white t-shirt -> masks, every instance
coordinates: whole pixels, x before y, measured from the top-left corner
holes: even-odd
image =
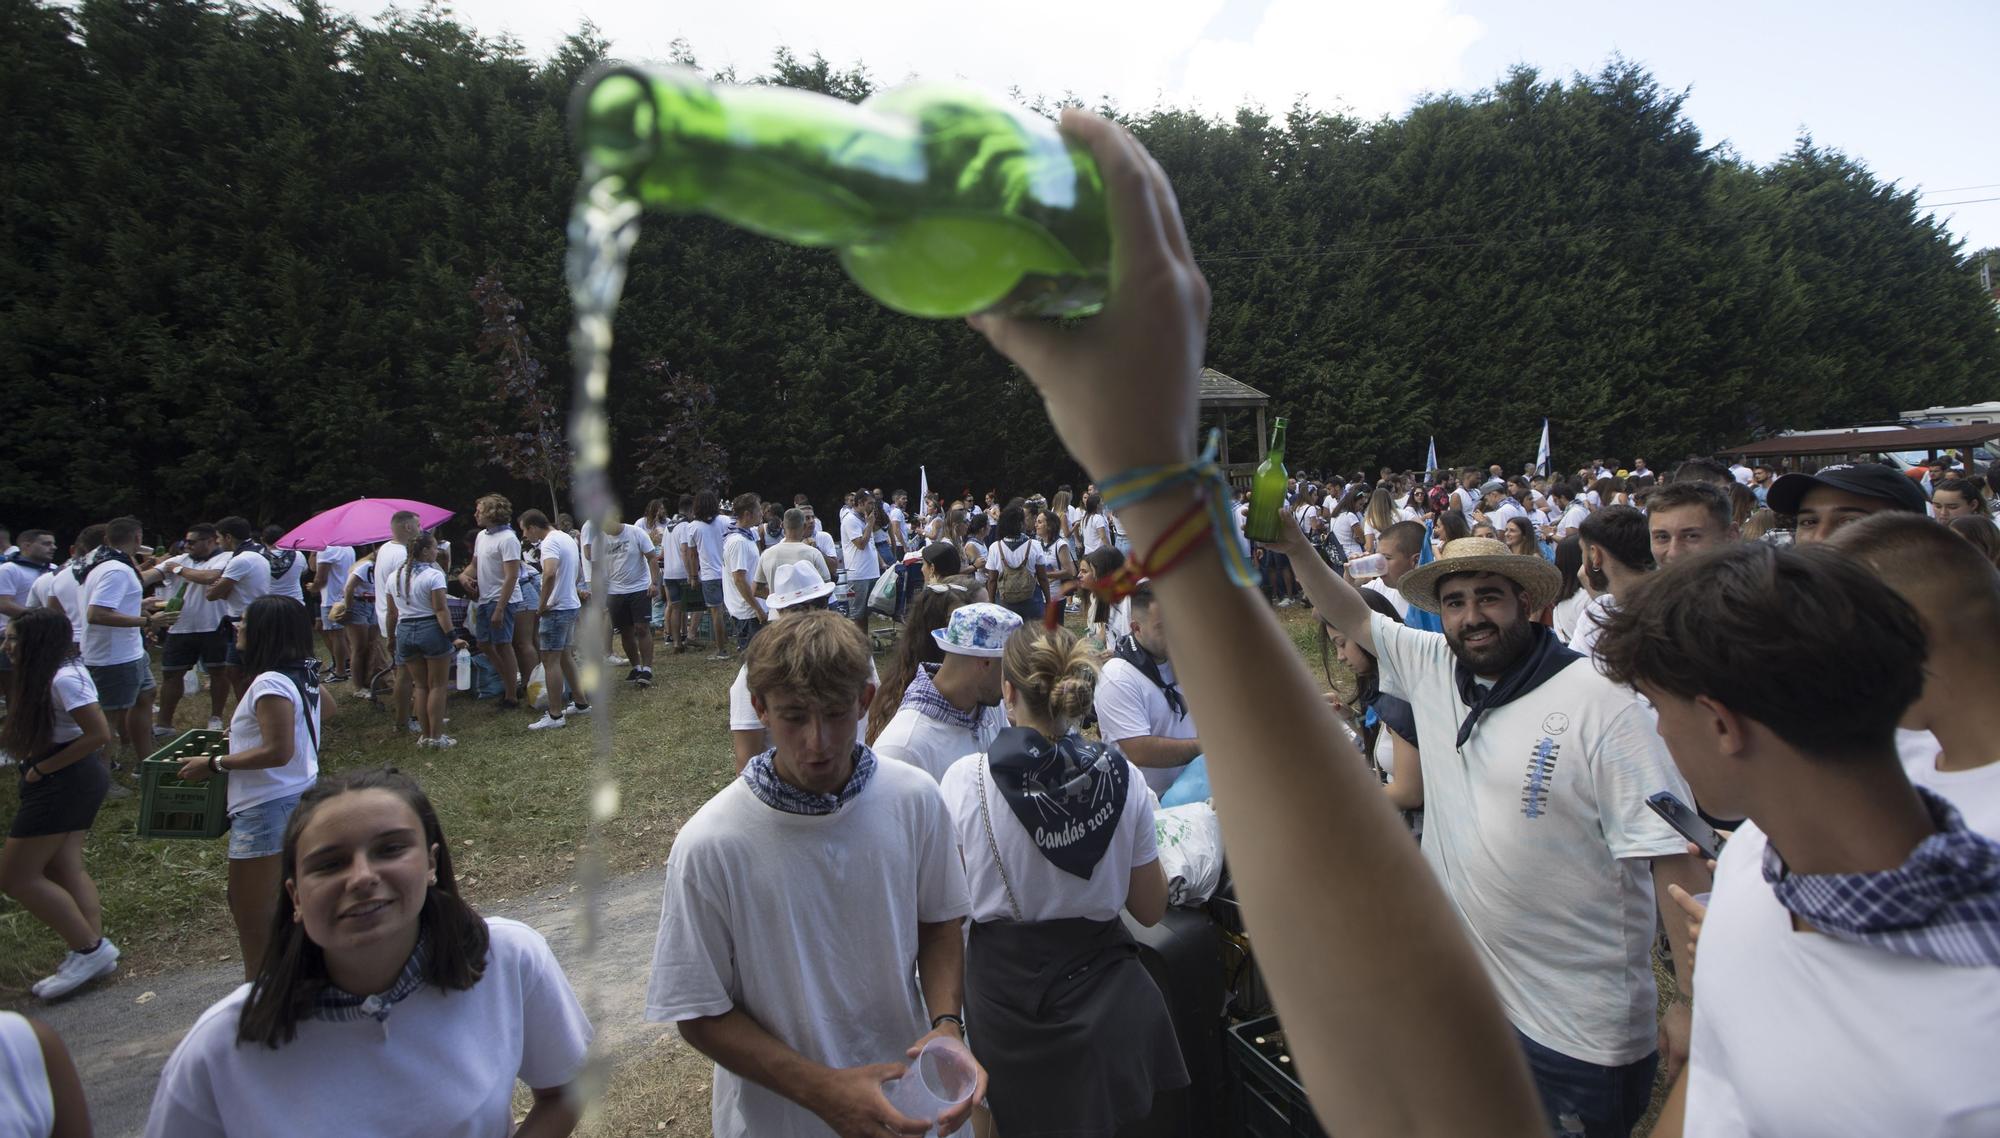
[[[380,545],[375,555],[375,606],[380,630],[386,634],[388,627],[388,616],[389,590],[396,578],[400,576],[400,569],[408,557],[408,548],[400,542],[390,541]]]
[[[682,545],[695,549],[698,559],[699,580],[722,580],[725,576],[722,564],[723,540],[731,525],[731,518],[719,514],[709,522],[691,521]]]
[[[1039,542],[1031,538],[1021,544],[1018,549],[1011,547],[1007,541],[996,541],[988,547],[985,565],[996,590],[1002,569],[1025,569],[1032,575],[1048,561],[1050,555]]]
[[[1198,737],[1191,715],[1175,716],[1162,690],[1126,660],[1112,658],[1103,663],[1094,701],[1101,738],[1114,743],[1137,737],[1150,736],[1178,740]],[[1157,796],[1171,787],[1186,765],[1171,767],[1141,767],[1149,786]],[[1169,684],[1175,682],[1171,662],[1159,662],[1161,677]]]
[[[755,541],[739,533],[731,533],[725,540],[723,556],[723,589],[725,608],[731,617],[741,620],[767,617],[768,613],[762,600],[745,600],[737,586],[735,575],[738,571],[743,572],[745,582],[754,590],[760,562],[760,552]]]
[[[363,559],[357,561],[349,573],[349,582],[352,586],[351,592],[355,605],[375,603],[376,591],[375,579],[376,565],[374,559]]]
[[[226,601],[209,601],[206,596],[206,586],[181,581],[170,575],[164,578],[174,592],[185,588],[179,619],[168,631],[169,636],[211,632],[218,628],[226,610]],[[185,554],[170,558],[165,564],[204,570],[218,570],[226,567],[230,559],[229,553],[218,551],[205,560],[197,561]]]
[[[237,1025],[251,986],[243,985],[203,1013],[169,1059],[156,1091],[145,1133],[150,1138],[288,1135],[292,1138],[501,1138],[513,1131],[512,1099],[517,1081],[541,1090],[565,1085],[579,1076],[593,1031],[561,967],[539,933],[515,920],[488,918],[489,943],[485,973],[468,991],[443,991],[426,985],[393,1006],[387,1018],[335,1022],[309,1018],[299,1023],[297,1038],[275,1051],[258,1043],[236,1044]]]
[[[1645,806],[1646,796],[1665,789],[1690,802],[1692,795],[1654,730],[1653,718],[1628,689],[1613,684],[1583,661],[1574,662],[1531,692],[1485,713],[1465,748],[1453,746],[1467,707],[1458,694],[1452,652],[1441,634],[1411,629],[1376,614],[1371,619],[1382,691],[1410,701],[1416,713],[1425,806],[1424,854],[1463,920],[1513,1025],[1536,1042],[1573,1058],[1611,1067],[1636,1061],[1656,1049],[1656,994],[1649,955],[1658,921],[1649,859],[1686,853],[1684,840]]]
[[[1501,502],[1488,516],[1488,521],[1494,528],[1497,535],[1503,532],[1513,517],[1527,517],[1529,513],[1511,498],[1503,498]]]
[[[1567,507],[1556,525],[1556,538],[1561,539],[1576,531],[1590,513],[1589,509],[1581,500],[1572,500],[1571,504]]]
[[[43,582],[37,582],[34,588],[39,589],[45,588],[44,605],[59,609],[71,623],[74,643],[81,648],[86,627],[85,611],[81,602],[80,585],[71,566],[66,564],[53,574],[46,575],[46,587]]]
[[[483,605],[500,601],[506,563],[522,561],[522,544],[517,533],[508,526],[494,530],[484,530],[475,538],[474,561],[479,590],[479,603]],[[520,571],[517,565],[517,578]]]
[[[436,620],[432,597],[433,591],[447,588],[445,574],[435,563],[425,562],[410,567],[407,576],[400,567],[392,579],[383,583],[378,576],[378,593],[387,593],[394,601],[399,620]]]
[[[925,771],[934,782],[940,780],[955,762],[967,755],[986,751],[998,733],[1008,725],[1004,707],[997,706],[980,709],[978,723],[971,728],[933,718],[914,707],[901,707],[876,738],[873,748],[879,758],[897,760]]]
[[[1576,620],[1569,643],[1571,649],[1590,658],[1593,667],[1600,667],[1595,648],[1602,631],[1602,622],[1607,621],[1616,608],[1616,596],[1607,592],[1592,598],[1586,603]]]
[[[89,621],[88,613],[91,608],[102,608],[130,617],[140,617],[144,595],[139,575],[133,567],[119,561],[105,561],[93,569],[84,583],[82,601],[87,626],[83,640],[83,661],[91,667],[123,664],[147,656],[143,632],[139,626],[116,626]]]
[[[687,581],[688,577],[684,553],[693,522],[683,520],[666,528],[658,545],[661,556],[663,580]]]
[[[815,523],[816,528],[813,537],[813,545],[820,554],[825,565],[844,565],[844,561],[840,556],[838,548],[832,536]],[[829,580],[834,575],[830,571]]]
[[[1987,1136],[2000,1134],[2000,969],[1947,966],[1796,929],[1761,872],[1767,839],[1754,822],[1745,821],[1722,851],[1701,936],[1684,1134],[1691,1138],[1754,1135]]]
[[[282,573],[271,572],[269,593],[289,597],[304,603],[303,579],[307,565],[307,556],[303,553],[292,551],[280,551],[280,556],[284,552],[292,552],[290,564]]]
[[[560,530],[551,529],[539,542],[539,556],[544,574],[548,574],[547,563],[555,561],[554,584],[549,591],[549,606],[552,612],[579,608],[578,577],[581,555],[577,540]]]
[[[355,550],[350,546],[329,546],[316,554],[316,568],[326,566],[329,570],[325,584],[320,593],[321,608],[329,607],[340,600],[343,595],[347,578],[356,559]]]
[[[264,672],[252,680],[243,699],[236,704],[229,726],[229,747],[231,754],[263,745],[263,740],[255,709],[259,701],[267,697],[283,699],[290,706],[293,718],[293,756],[280,767],[228,770],[228,811],[232,815],[264,802],[303,792],[315,784],[319,767],[316,740],[320,731],[321,710],[313,709],[310,723],[298,688],[288,676],[279,672]]]
[[[1156,801],[1137,767],[1128,763],[1130,776],[1122,816],[1108,846],[1087,881],[1061,869],[1043,855],[1034,838],[1009,807],[994,782],[989,768],[985,773],[985,791],[993,838],[989,843],[980,803],[978,770],[986,757],[975,753],[956,762],[946,774],[940,788],[954,823],[963,857],[974,922],[1015,920],[993,853],[996,844],[1024,920],[1031,922],[1072,918],[1106,921],[1116,918],[1128,899],[1131,870],[1158,860],[1154,816]]]
[[[1081,521],[1083,554],[1087,555],[1106,545],[1109,539],[1109,527],[1104,514],[1100,513],[1087,516]]]
[[[268,561],[261,552],[243,550],[232,554],[223,571],[223,578],[234,583],[233,590],[222,601],[226,616],[232,620],[240,620],[251,603],[273,592],[271,569]]]
[[[1566,642],[1573,642],[1577,627],[1577,622],[1589,605],[1592,598],[1587,591],[1579,587],[1571,596],[1558,602],[1553,606],[1552,627]]]
[[[1349,558],[1358,557],[1364,553],[1361,536],[1356,535],[1362,520],[1360,516],[1352,512],[1341,512],[1334,516],[1331,525],[1334,535],[1339,542],[1344,555]]]
[[[1376,577],[1359,586],[1380,594],[1390,601],[1399,615],[1406,620],[1410,609],[1410,603],[1397,588],[1387,585],[1383,578]]]
[[[7,1103],[7,1110],[0,1117],[0,1138],[45,1138],[52,1133],[55,1123],[54,1099],[40,1042],[30,1022],[17,1012],[0,1011],[0,1103]]]
[[[1739,484],[1747,486],[1751,485],[1754,479],[1754,470],[1739,463],[1732,465],[1729,469],[1731,474]]]
[[[592,547],[601,547],[607,568],[608,580],[608,594],[612,596],[647,592],[653,584],[648,558],[658,550],[643,529],[626,524],[615,534],[597,534]]]
[[[77,709],[98,702],[99,694],[93,679],[81,660],[71,659],[62,664],[54,674],[51,681],[53,719],[50,740],[53,745],[63,745],[81,737],[84,731],[75,721],[71,713]],[[17,760],[25,762],[39,756],[16,756]]]
[[[1461,487],[1452,491],[1450,497],[1453,504],[1465,517],[1469,524],[1474,520],[1473,516],[1479,509],[1482,496]]]
[[[28,607],[28,597],[35,583],[42,577],[49,575],[26,563],[14,562],[0,563],[0,597],[5,597],[24,607]],[[0,631],[4,631],[11,619],[4,614],[0,614]]]
[[[872,535],[866,548],[857,548],[855,542],[863,538],[867,528],[859,515],[850,513],[842,517],[840,551],[848,580],[869,580],[880,576],[881,570]]]
[[[646,1019],[675,1022],[718,1015],[740,1008],[774,1037],[812,1062],[839,1068],[875,1063],[905,1063],[905,1049],[928,1031],[929,1018],[917,981],[918,924],[956,921],[968,912],[965,879],[949,815],[932,779],[903,764],[879,761],[868,785],[838,812],[827,815],[792,815],[767,806],[738,778],[705,804],[682,828],[668,858],[661,919],[646,1001]],[[814,1114],[717,1065],[712,1090],[712,1133],[718,1138],[824,1138],[830,1131]]]
[[[1338,511],[1329,511],[1323,516],[1321,507],[1309,501],[1294,510],[1294,516],[1302,532],[1310,537],[1314,534],[1315,528],[1322,517],[1336,514]]]
[[[805,542],[782,541],[763,550],[759,555],[751,583],[770,588],[779,569],[786,565],[803,562],[812,566],[822,581],[831,582],[835,579],[823,554],[812,544]]]
[[[1932,732],[1898,729],[1896,733],[1897,746],[1908,778],[1913,784],[1922,786],[1947,799],[1959,810],[1969,829],[2000,841],[2000,762],[1990,762],[1982,766],[1965,770],[1940,771],[1935,764],[1941,749]]]

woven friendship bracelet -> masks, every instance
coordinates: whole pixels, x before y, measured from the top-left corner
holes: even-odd
[[[1257,586],[1261,578],[1235,537],[1235,528],[1230,509],[1230,488],[1226,475],[1216,460],[1221,438],[1219,429],[1211,429],[1203,452],[1192,462],[1125,471],[1104,481],[1101,492],[1106,509],[1114,511],[1148,499],[1173,488],[1191,484],[1197,486],[1209,519],[1208,529],[1221,554],[1230,579],[1239,586]],[[1169,548],[1183,526],[1179,521],[1138,566],[1130,566],[1144,575],[1156,575],[1185,557],[1187,549]]]

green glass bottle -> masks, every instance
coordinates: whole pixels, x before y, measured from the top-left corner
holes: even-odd
[[[164,612],[171,613],[179,612],[183,609],[188,588],[188,584],[184,579],[164,606]]]
[[[1250,502],[1245,524],[1245,535],[1253,541],[1267,543],[1277,540],[1280,532],[1279,517],[1286,505],[1289,477],[1284,461],[1287,419],[1279,416],[1275,423],[1269,451],[1254,473]]]
[[[611,66],[585,78],[573,101],[574,127],[587,182],[606,175],[621,176],[647,209],[708,214],[760,234],[806,246],[837,248],[842,265],[860,287],[893,309],[921,317],[953,317],[991,310],[1017,315],[1083,315],[1100,308],[1108,283],[1110,238],[1101,178],[1087,151],[1064,140],[1050,121],[964,83],[920,82],[880,93],[857,105],[799,89],[711,84],[689,69]]]

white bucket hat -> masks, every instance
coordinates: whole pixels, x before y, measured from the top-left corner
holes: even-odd
[[[773,575],[772,591],[766,602],[774,611],[826,597],[834,591],[835,586],[822,578],[810,562],[798,561],[779,566]]]

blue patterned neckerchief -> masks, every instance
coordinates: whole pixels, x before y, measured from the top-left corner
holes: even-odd
[[[845,785],[833,794],[819,794],[796,787],[785,781],[776,771],[774,762],[775,748],[759,754],[746,763],[742,777],[751,792],[766,805],[782,812],[801,815],[828,815],[836,813],[860,794],[872,778],[877,761],[869,747],[857,742],[853,755],[853,770]]]
[[[982,721],[985,708],[976,707],[970,712],[959,709],[943,696],[935,686],[933,678],[941,664],[920,664],[905,693],[898,708],[914,708],[926,717],[971,731],[977,731]]]
[[[357,996],[329,983],[315,998],[312,1017],[326,1022],[354,1022],[366,1019],[385,1021],[395,1005],[424,985],[424,968],[428,959],[428,947],[425,937],[420,933],[418,941],[395,982],[384,992],[367,996]]]
[[[2000,966],[2000,843],[1967,829],[1958,811],[1946,799],[1917,786],[1938,831],[1919,843],[1900,867],[1875,874],[1791,874],[1774,845],[1765,845],[1762,874],[1783,907],[1833,938],[1925,960],[1960,966]]]

